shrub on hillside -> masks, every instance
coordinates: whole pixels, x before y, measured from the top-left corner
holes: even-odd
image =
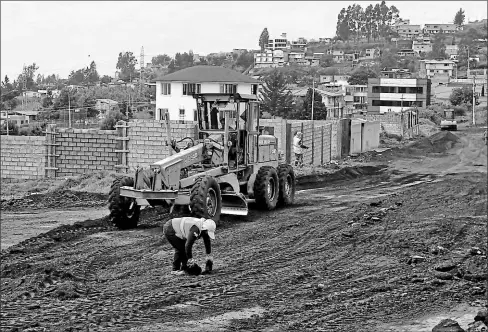
[[[19,133],[19,128],[16,122],[12,121],[8,121],[8,131],[10,135],[18,135]],[[2,131],[7,131],[7,126],[5,122],[4,125],[2,127]]]
[[[434,106],[430,106],[426,109],[423,109],[419,110],[419,118],[424,118],[429,120],[438,125],[440,125],[440,123],[443,119],[443,109],[436,105],[432,105]]]
[[[100,129],[105,130],[114,130],[117,122],[125,119],[125,117],[121,112],[117,111],[110,111],[106,118],[101,122]]]
[[[455,117],[456,116],[464,116],[468,112],[469,108],[467,104],[462,104],[458,106],[456,106],[453,108]]]

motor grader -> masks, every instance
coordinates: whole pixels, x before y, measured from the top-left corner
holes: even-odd
[[[161,148],[168,148],[169,157],[151,164],[148,169],[137,168],[134,177],[120,177],[113,181],[109,197],[109,205],[111,220],[120,230],[137,227],[141,206],[168,206],[172,214],[174,207],[181,207],[197,217],[210,218],[218,224],[221,214],[236,215],[248,215],[248,203],[254,202],[258,209],[272,210],[279,206],[293,205],[295,192],[295,175],[292,166],[280,161],[276,137],[261,133],[259,120],[260,116],[259,103],[255,95],[207,93],[192,95],[196,100],[197,138],[186,137],[177,142],[171,135],[171,122],[167,112],[162,115],[166,129],[166,145],[162,139]]]

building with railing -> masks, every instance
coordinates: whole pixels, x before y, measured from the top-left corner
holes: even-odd
[[[279,49],[281,50],[285,50],[290,47],[289,46],[288,40],[286,36],[286,33],[282,33],[280,37],[279,38],[269,39],[267,48],[271,50],[275,50]]]
[[[359,110],[367,109],[367,96],[368,92],[367,89],[367,85],[345,85],[345,94],[344,98],[345,106],[348,108]]]
[[[424,27],[424,33],[431,34],[436,34],[441,32],[446,33],[455,33],[460,30],[461,30],[461,27],[455,24],[425,24]]]
[[[368,114],[381,114],[391,112],[401,112],[409,108],[423,109],[430,105],[431,85],[430,79],[406,78],[368,78]]]
[[[400,37],[405,38],[415,38],[419,36],[422,32],[420,25],[412,25],[408,24],[410,25],[401,25],[397,26],[396,32],[398,33]]]
[[[451,60],[420,60],[420,68],[419,73],[420,77],[428,78],[432,78],[437,75],[444,76],[452,77],[454,69],[455,62]]]

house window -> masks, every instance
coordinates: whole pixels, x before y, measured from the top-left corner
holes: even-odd
[[[165,95],[171,95],[171,83],[161,83],[161,86],[162,90],[161,88],[162,93],[160,94]]]
[[[233,94],[237,92],[237,85],[235,84],[220,84],[220,93]]]
[[[163,114],[164,114],[168,113],[168,109],[166,108],[162,108],[164,109],[158,109],[156,113],[156,120],[163,120]]]
[[[256,95],[258,94],[258,84],[255,84],[251,85],[251,94]]]
[[[181,123],[183,123],[185,119],[185,109],[181,109],[180,107],[179,112],[179,119]]]
[[[201,93],[201,84],[187,83],[183,83],[183,95],[190,95],[197,94]]]

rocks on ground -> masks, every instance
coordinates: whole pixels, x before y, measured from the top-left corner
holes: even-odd
[[[444,319],[432,329],[432,332],[464,332],[466,331],[462,328],[461,328],[458,322],[454,320],[450,319]]]

